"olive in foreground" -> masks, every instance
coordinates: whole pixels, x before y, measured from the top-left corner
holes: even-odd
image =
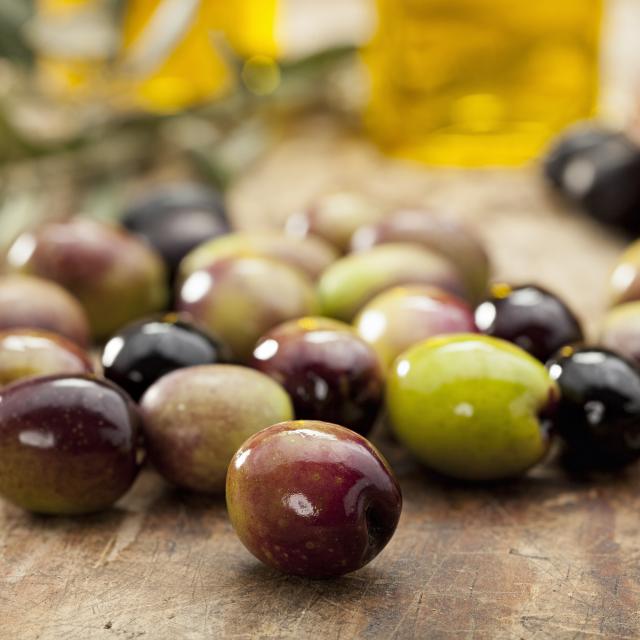
[[[102,364],[105,377],[111,380],[125,390],[137,402],[146,390],[159,378],[177,369],[192,366],[230,362],[230,351],[221,341],[175,314],[167,315],[130,324],[115,335],[106,344],[102,354]]]
[[[392,426],[399,440],[424,464],[445,475],[468,480],[495,480],[519,475],[540,461],[548,451],[550,442],[547,419],[558,400],[558,389],[543,365],[523,350],[503,340],[470,334],[432,338],[408,350],[396,360],[389,377],[387,387],[387,403]]]
[[[178,310],[189,314],[200,324],[217,336],[230,347],[235,359],[244,362],[250,359],[255,344],[262,335],[277,325],[288,320],[312,314],[316,311],[317,301],[312,282],[301,271],[275,260],[262,258],[238,257],[220,260],[208,267],[197,271],[188,277],[180,289],[177,301]]]
[[[386,372],[397,356],[419,342],[438,335],[457,333],[472,333],[476,331],[476,327],[472,308],[463,300],[438,288],[419,285],[409,285],[392,288],[378,295],[363,308],[354,321],[354,325],[359,335],[376,350]]]
[[[457,266],[466,284],[470,297],[476,302],[486,295],[491,269],[489,258],[481,242],[471,230],[461,223],[441,217],[428,210],[412,209],[404,209],[394,212],[376,224],[362,227],[356,231],[351,240],[351,247],[353,251],[367,250],[379,244],[405,242],[418,244],[448,259]]]
[[[369,250],[347,256],[337,261],[323,273],[318,283],[318,289],[321,308],[324,315],[345,321],[351,322],[360,309],[376,295],[394,286],[410,284],[419,284],[436,286],[455,294],[465,296],[466,287],[456,267],[442,256],[413,244],[405,243],[394,243],[377,246]]]
[[[139,418],[134,405],[128,397],[111,383],[88,376],[52,376],[19,382],[0,391],[0,496],[25,509],[38,513],[63,515],[95,512],[111,506],[130,488],[139,471]]]
[[[209,365],[180,369],[163,377],[148,389],[140,403],[150,460],[166,479],[176,485],[190,490],[209,493],[223,493],[228,464],[238,447],[250,436],[276,422],[290,420],[294,416],[291,402],[285,390],[270,377],[248,368],[231,365]]]
[[[475,315],[476,324],[479,330],[485,334],[512,342],[544,363],[562,347],[570,344],[582,342],[584,337],[580,324],[575,315],[563,301],[554,294],[539,286],[531,285],[512,287],[506,284],[496,284],[492,288],[490,297],[478,306]]]
[[[236,232],[213,240],[198,247],[188,254],[180,265],[179,280],[183,281],[195,271],[209,266],[218,260],[235,257],[259,257],[275,259],[301,270],[312,280],[316,280],[321,273],[338,258],[338,252],[330,245],[321,239],[312,236],[297,238],[275,231],[260,231],[258,232]]]
[[[401,491],[393,472],[382,456],[366,439],[343,427],[323,422],[299,421],[274,425],[251,437],[236,453],[229,467],[226,489],[227,508],[233,527],[248,550],[262,562],[284,573],[315,578],[337,577],[362,568],[380,553],[394,534],[402,509]]]
[[[383,373],[374,350],[356,334],[352,327],[344,323],[324,318],[307,317],[282,324],[267,333],[256,345],[251,363],[253,367],[269,375],[282,384],[291,396],[297,418],[337,422],[363,435],[370,431],[382,405],[384,382]]]
[[[175,274],[180,263],[186,254],[197,246],[206,241],[229,232],[229,228],[222,196],[212,189],[202,185],[186,183],[177,183],[153,187],[132,202],[122,216],[121,221],[126,228],[143,238],[162,256],[171,276]]]
[[[90,331],[88,318],[80,302],[59,285],[49,280],[25,275],[7,275],[0,278],[0,329],[23,328],[27,327],[50,331],[61,335],[83,347],[87,347],[90,340]]]
[[[106,338],[125,324],[143,316],[164,309],[168,296],[164,265],[160,257],[142,241],[119,227],[83,217],[77,217],[66,221],[47,223],[18,237],[7,254],[7,264],[10,270],[42,277],[56,282],[78,298],[88,315],[94,337],[99,339]]]
[[[577,468],[612,469],[626,465],[640,458],[640,373],[632,364],[613,352],[601,349],[584,347],[577,349],[565,348],[548,363],[550,374],[560,388],[561,399],[553,421],[555,429],[565,444],[566,462]]]
[[[95,372],[89,355],[74,343],[54,333],[33,329],[12,329],[0,332],[0,386],[7,385],[22,379],[58,374],[86,374]]]
[[[619,354],[640,366],[640,300],[620,305],[612,309],[606,314],[601,327],[599,344]]]

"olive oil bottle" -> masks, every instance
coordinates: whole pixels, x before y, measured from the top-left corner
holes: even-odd
[[[151,111],[175,111],[219,96],[231,87],[235,79],[224,53],[225,47],[246,58],[256,55],[273,57],[278,53],[275,25],[279,0],[126,0],[120,4],[120,14],[116,17],[105,14],[107,5],[101,0],[38,0],[39,17],[42,22],[61,31],[68,29],[67,47],[43,51],[38,61],[45,86],[59,96],[74,99],[106,99],[124,107],[133,106]],[[111,19],[117,27],[117,36],[114,43],[105,42],[102,48],[91,45],[90,39],[80,33],[82,24],[99,24],[101,16],[104,20]]]
[[[532,2],[515,2],[511,0],[378,0],[378,31],[365,53],[371,80],[371,100],[366,116],[370,131],[383,148],[394,154],[436,165],[480,166],[520,164],[537,156],[553,135],[570,123],[594,115],[598,98],[599,40],[603,0],[536,0]]]

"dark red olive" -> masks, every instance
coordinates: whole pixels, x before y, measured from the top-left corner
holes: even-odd
[[[54,376],[32,379],[9,386],[0,392],[0,496],[27,510],[49,514],[77,514],[99,511],[112,505],[130,488],[139,470],[139,419],[135,406],[129,398],[113,384],[90,376]]]

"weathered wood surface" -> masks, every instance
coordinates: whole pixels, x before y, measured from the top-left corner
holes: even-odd
[[[181,494],[163,484],[151,471],[145,473],[119,508],[98,516],[77,519],[35,518],[9,506],[0,506],[0,638],[83,640],[89,638],[157,639],[252,638],[412,638],[537,639],[640,638],[640,476],[637,470],[589,483],[569,478],[551,462],[520,481],[498,486],[468,487],[447,482],[422,471],[382,435],[377,439],[400,476],[406,503],[398,532],[386,551],[366,569],[340,580],[315,582],[281,576],[259,565],[237,541],[226,518],[223,501]],[[238,184],[231,197],[239,225],[256,226],[276,222],[316,193],[342,186],[364,190],[390,204],[401,202],[455,208],[481,232],[494,255],[497,277],[518,281],[537,280],[567,296],[594,332],[604,305],[608,271],[623,241],[563,208],[546,193],[534,170],[472,173],[444,171],[432,172],[384,159],[365,144],[342,134],[325,121],[312,119],[298,125],[264,163]]]

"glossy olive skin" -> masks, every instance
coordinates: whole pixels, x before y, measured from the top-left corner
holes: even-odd
[[[125,324],[140,317],[163,309],[168,299],[165,270],[162,259],[142,241],[119,227],[87,218],[77,217],[66,221],[46,223],[32,231],[23,234],[14,242],[7,255],[7,263],[10,270],[39,276],[56,282],[73,294],[82,304],[88,316],[94,338],[99,340],[107,337]]]
[[[61,335],[82,347],[87,347],[90,340],[90,331],[88,318],[80,302],[56,283],[43,279],[25,275],[7,275],[0,278],[0,329],[22,328],[26,327],[50,331]]]
[[[283,263],[263,258],[238,257],[221,260],[208,267],[195,272],[184,282],[177,296],[177,310],[191,314],[194,320],[216,335],[229,346],[235,359],[241,362],[249,361],[258,339],[270,329],[287,320],[314,314],[317,308],[317,298],[311,281],[301,272]]]
[[[336,577],[360,569],[376,557],[391,539],[398,523],[402,507],[401,490],[391,469],[380,453],[364,438],[339,426],[322,422],[299,421],[275,425],[250,438],[235,455],[229,467],[226,494],[228,512],[234,529],[247,549],[262,562],[284,573],[315,578]]]
[[[296,418],[338,423],[363,435],[369,433],[381,408],[384,384],[383,373],[375,351],[355,333],[352,327],[346,324],[324,318],[307,317],[285,323],[273,329],[259,340],[254,350],[251,366],[269,375],[285,387],[294,404]]]
[[[455,296],[437,288],[419,285],[408,285],[390,289],[378,295],[363,308],[353,322],[359,336],[374,348],[386,371],[400,354],[419,342],[438,335],[457,333],[471,333],[476,331],[473,310],[466,302]]]
[[[153,187],[133,201],[122,215],[121,220],[124,227],[145,239],[164,259],[171,279],[175,276],[181,260],[193,249],[204,242],[229,232],[230,229],[222,196],[212,189],[201,185],[185,183],[177,183]]]
[[[565,348],[547,364],[550,374],[560,388],[561,398],[552,423],[566,447],[565,461],[574,467],[588,469],[613,469],[624,466],[640,458],[640,373],[636,367],[615,353],[602,349],[585,347],[576,349]]]
[[[612,306],[619,305],[627,302],[636,301],[640,301],[640,240],[632,243],[627,248],[620,257],[611,274],[610,281],[610,301]]]
[[[461,223],[440,217],[428,210],[412,209],[405,209],[394,212],[376,224],[362,227],[355,232],[351,240],[351,251],[363,251],[380,244],[403,242],[416,243],[446,258],[458,267],[467,287],[471,299],[477,301],[486,295],[491,269],[488,255],[481,242],[471,230]]]
[[[280,232],[268,231],[258,232],[238,232],[221,237],[201,245],[188,254],[180,266],[179,281],[184,282],[193,272],[206,267],[221,259],[237,257],[258,257],[275,259],[301,270],[312,280],[316,280],[323,271],[338,258],[338,253],[331,245],[316,237],[311,236],[300,238],[292,237]]]
[[[286,232],[295,237],[317,236],[334,246],[339,251],[343,253],[349,250],[349,246],[352,235],[360,227],[374,223],[384,218],[385,212],[381,206],[371,198],[354,192],[340,191],[321,196],[305,210],[293,214],[286,222]]]
[[[465,296],[466,287],[456,267],[443,257],[413,244],[406,243],[382,244],[367,251],[347,256],[337,261],[323,273],[318,283],[318,291],[323,315],[350,322],[356,315],[374,296],[397,285],[418,284],[437,286],[457,295]]]
[[[610,310],[606,315],[602,322],[598,344],[620,355],[640,366],[640,301],[623,304]]]
[[[582,342],[585,338],[580,323],[574,314],[562,300],[544,288],[534,285],[514,287],[502,284],[492,286],[491,296],[477,307],[475,314],[475,319],[478,329],[485,334],[512,342],[543,362],[547,361],[558,349],[566,345]]]
[[[567,198],[580,206],[591,216],[607,224],[620,227],[636,234],[640,227],[640,146],[624,133],[613,131],[597,131],[592,128],[571,130],[551,152],[546,162],[546,173],[555,187]]]
[[[32,329],[11,329],[4,331],[0,331],[0,386],[4,386],[25,378],[62,374],[87,374],[95,372],[89,355],[74,343],[54,333]]]
[[[52,376],[19,382],[0,391],[0,496],[20,507],[38,513],[67,515],[95,512],[111,506],[130,488],[139,471],[139,417],[131,400],[113,384],[88,376]]]
[[[392,426],[397,437],[417,459],[440,473],[460,479],[485,481],[509,478],[523,473],[544,458],[550,445],[547,419],[558,399],[558,389],[541,363],[519,348],[505,341],[480,335],[461,334],[433,338],[411,348],[397,359],[387,380],[387,405]]]
[[[102,353],[102,363],[104,376],[123,388],[135,401],[139,400],[147,389],[159,378],[179,368],[199,365],[225,363],[230,361],[230,351],[221,341],[175,314],[140,321],[127,326],[108,341]]]
[[[276,422],[293,418],[291,402],[285,390],[268,376],[248,368],[231,365],[209,365],[179,369],[161,378],[147,390],[140,403],[146,440],[150,459],[165,479],[182,488],[205,493],[223,493],[228,464],[239,446],[250,436]]]

